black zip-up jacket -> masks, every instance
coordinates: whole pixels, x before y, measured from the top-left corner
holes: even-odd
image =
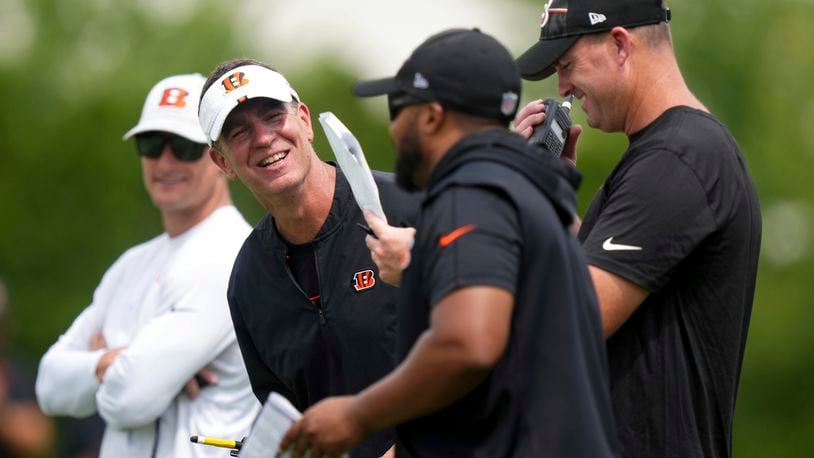
[[[400,290],[381,281],[376,267],[364,242],[366,233],[355,225],[365,221],[342,171],[337,167],[335,193],[328,217],[313,241],[320,292],[319,307],[310,301],[294,279],[286,261],[286,242],[280,238],[271,215],[266,215],[247,238],[235,261],[228,290],[228,300],[237,338],[255,395],[264,403],[270,392],[277,391],[302,411],[325,397],[357,393],[390,372],[395,365],[396,302]],[[374,172],[388,223],[395,226],[413,226],[419,199],[397,188],[390,173]],[[393,441],[392,429],[371,435],[352,455],[356,457],[379,457]]]
[[[474,188],[498,196],[516,210],[516,225],[506,231],[520,246],[514,290],[514,304],[509,340],[504,353],[486,378],[470,392],[444,409],[398,426],[398,457],[608,457],[618,453],[618,443],[609,398],[607,361],[596,297],[581,246],[568,230],[576,209],[574,191],[580,179],[579,173],[530,146],[518,135],[499,129],[467,136],[451,148],[434,169],[422,207],[411,264],[403,274],[403,297],[399,305],[399,359],[405,358],[415,341],[428,327],[431,310],[444,295],[461,287],[489,284],[495,279],[485,274],[495,259],[505,259],[501,246],[468,247],[469,252],[447,251],[434,224],[447,228],[450,201],[441,198],[446,195],[475,195],[456,191]],[[484,277],[465,278],[468,263],[480,263],[484,267],[474,270]],[[440,272],[437,265],[444,256],[459,260]],[[479,208],[479,202],[454,201],[458,208]],[[429,278],[434,273],[445,278]]]

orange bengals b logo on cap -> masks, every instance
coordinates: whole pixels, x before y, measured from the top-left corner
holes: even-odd
[[[356,272],[353,277],[353,286],[355,291],[359,292],[368,289],[372,288],[376,282],[374,273],[372,269],[367,269],[362,271]]]
[[[556,0],[549,0],[544,7],[544,12],[542,13],[541,20],[540,28],[544,28],[547,24],[550,18],[550,14],[567,14],[568,10],[567,5],[567,1],[561,2],[559,3],[564,3],[563,7],[558,7],[552,8],[552,3]]]
[[[186,106],[186,98],[189,92],[181,88],[172,87],[164,90],[161,100],[159,102],[159,106],[172,106],[181,108]]]
[[[227,94],[234,90],[247,84],[250,81],[245,77],[245,73],[241,72],[234,72],[223,79],[221,83],[223,86]]]

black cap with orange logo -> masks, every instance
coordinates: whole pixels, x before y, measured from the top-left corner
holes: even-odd
[[[523,78],[529,80],[541,80],[554,73],[557,60],[583,35],[607,31],[619,26],[628,28],[671,21],[671,11],[662,6],[663,0],[550,0],[546,3],[541,19],[539,41],[518,58],[517,62]]]

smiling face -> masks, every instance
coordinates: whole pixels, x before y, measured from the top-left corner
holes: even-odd
[[[225,192],[226,182],[220,170],[210,161],[204,157],[192,162],[179,161],[172,153],[170,143],[165,143],[161,155],[157,158],[141,157],[143,181],[146,189],[154,205],[165,214],[190,214],[195,213]],[[200,146],[205,149],[205,144]]]
[[[217,165],[232,179],[238,178],[263,203],[285,192],[295,190],[303,184],[315,161],[319,161],[310,143],[314,137],[308,107],[301,103],[288,104],[265,98],[259,98],[239,104],[229,115],[224,124],[221,135],[214,146],[217,151],[210,155]]]
[[[625,115],[627,111],[627,92],[625,88],[624,73],[619,63],[618,51],[610,34],[603,33],[593,36],[583,36],[558,60],[556,67],[559,83],[558,89],[561,96],[572,94],[581,101],[581,106],[587,117],[587,121],[590,126],[608,132],[618,132],[624,129]]]

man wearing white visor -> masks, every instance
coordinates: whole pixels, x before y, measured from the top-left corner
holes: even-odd
[[[226,180],[218,168],[202,156],[208,148],[197,119],[197,106],[204,78],[200,73],[167,77],[155,85],[148,95],[138,124],[123,136],[127,139],[135,137],[136,151],[140,157],[145,187],[154,205],[159,209],[165,233],[126,251],[105,274],[93,296],[92,302],[42,358],[36,385],[37,398],[43,411],[50,415],[89,416],[97,410],[107,424],[102,444],[101,457],[220,457],[224,450],[192,444],[189,437],[196,434],[239,438],[247,434],[260,406],[253,396],[228,315],[226,289],[232,263],[250,228],[231,201]]]
[[[365,220],[354,200],[347,179],[334,164],[321,161],[312,146],[314,134],[309,110],[282,74],[255,60],[232,60],[217,66],[205,84],[199,113],[201,125],[211,146],[210,156],[229,178],[241,180],[268,212],[247,239],[236,260],[229,285],[228,298],[237,337],[256,397],[263,403],[271,391],[279,392],[302,411],[327,396],[359,392],[394,368],[397,288],[383,282],[365,244],[366,233],[356,226]],[[392,174],[374,172],[386,216],[393,226],[412,226],[417,210],[417,199],[396,187]],[[357,457],[379,457],[393,444],[392,429],[372,436],[351,454]]]

